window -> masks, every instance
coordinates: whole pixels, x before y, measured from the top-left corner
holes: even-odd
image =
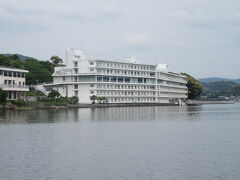
[[[125,83],[130,83],[130,78],[125,78]]]
[[[142,78],[138,78],[138,83],[142,83],[143,79]]]
[[[102,77],[98,76],[97,78],[97,82],[102,82]]]
[[[52,91],[54,89],[51,87],[46,87],[46,91]]]
[[[76,55],[73,56],[76,58],[80,58],[82,56]]]
[[[111,77],[111,82],[116,82],[116,77]]]
[[[94,94],[94,91],[90,91],[90,94]]]
[[[123,82],[123,78],[118,78],[118,82]]]
[[[94,68],[93,70],[91,67],[90,72],[94,72]]]
[[[3,73],[2,69],[1,71],[0,69],[0,75],[4,74]]]
[[[155,76],[155,73],[150,73],[151,78],[152,77]]]
[[[90,62],[90,65],[94,65],[94,62]]]
[[[103,77],[103,82],[109,82],[109,77]]]
[[[74,67],[78,67],[78,62],[74,62]]]
[[[78,91],[76,91],[78,90],[74,91],[74,96],[78,96]]]
[[[78,89],[78,85],[74,85],[74,89]]]
[[[90,84],[90,87],[94,87],[94,84]]]
[[[63,76],[63,80],[65,83],[65,76]]]

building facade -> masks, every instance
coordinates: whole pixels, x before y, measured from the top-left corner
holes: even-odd
[[[8,99],[11,100],[21,99],[25,99],[26,95],[26,92],[29,91],[29,85],[28,87],[25,83],[25,76],[28,71],[26,70],[13,68],[5,67],[1,67],[0,65],[0,89],[7,91],[8,95]]]
[[[187,78],[179,73],[173,72],[168,69],[167,65],[154,65],[137,63],[135,59],[128,59],[123,61],[95,60],[87,59],[81,50],[75,49],[67,49],[66,67],[56,67],[53,76],[53,83],[44,85],[46,91],[56,90],[63,96],[71,97],[72,96],[79,96],[79,103],[91,103],[90,98],[93,95],[106,97],[109,103],[174,103],[183,104],[187,98]]]

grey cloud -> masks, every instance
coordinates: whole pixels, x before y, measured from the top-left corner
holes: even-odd
[[[239,11],[235,11],[215,12],[197,11],[191,10],[182,10],[178,11],[173,11],[169,13],[169,19],[175,21],[198,28],[200,27],[211,28],[217,28],[229,26],[239,26],[240,24],[240,15]]]
[[[89,52],[87,55],[95,58],[100,57],[118,59],[134,55],[145,63],[151,62],[154,63],[157,57],[159,63],[169,63],[169,66],[181,71],[187,72],[197,77],[216,76],[231,76],[236,78],[240,76],[236,69],[222,69],[230,65],[236,67],[240,66],[239,58],[240,44],[239,45],[240,21],[240,1],[236,0],[170,0],[166,1],[162,0],[130,0],[123,0],[119,1],[115,0],[50,0],[0,0],[0,40],[1,38],[0,48],[2,52],[16,53],[16,52],[42,59],[47,59],[53,54],[58,54],[64,58],[65,48],[70,47],[80,48],[80,41],[84,44],[83,48]]]

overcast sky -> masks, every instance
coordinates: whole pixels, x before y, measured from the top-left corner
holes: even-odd
[[[58,55],[65,60],[65,49],[69,47],[76,48],[82,48],[89,58],[103,58],[117,60],[129,57],[133,55],[141,62],[154,64],[159,63],[164,63],[169,64],[170,68],[179,71],[188,73],[198,78],[214,76],[217,77],[240,78],[240,0],[124,0],[84,0],[0,0],[0,53],[18,53],[43,60],[47,60],[53,55]]]

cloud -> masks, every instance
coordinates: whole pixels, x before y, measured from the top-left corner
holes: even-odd
[[[233,11],[228,10],[224,11],[210,11],[212,12],[201,10],[179,10],[177,11],[171,11],[168,16],[171,20],[176,21],[179,23],[181,23],[195,27],[199,27],[212,28],[226,27],[230,25],[233,26],[239,26],[240,24],[240,11],[237,10]]]
[[[102,10],[102,14],[103,14],[110,17],[118,17],[122,15],[122,14],[119,8],[117,8],[116,4],[110,3],[106,3],[105,5],[104,3]]]
[[[95,4],[94,6],[90,3],[85,3],[77,1],[72,0],[68,1],[59,1],[55,0],[49,1],[45,0],[41,0],[30,1],[32,0],[13,1],[1,0],[3,1],[0,5],[0,26],[6,26],[9,24],[11,29],[15,31],[16,27],[19,31],[27,29],[22,27],[38,27],[41,29],[51,29],[52,27],[61,26],[62,24],[71,26],[81,22],[86,23],[98,22],[111,20],[120,17],[121,13],[115,4],[111,3],[105,3]],[[31,29],[34,30],[34,28]]]
[[[157,57],[159,61],[166,60],[169,64],[186,72],[198,74],[199,77],[203,74],[217,73],[220,75],[226,73],[221,70],[215,70],[209,71],[205,69],[206,64],[214,60],[223,67],[234,64],[234,67],[239,67],[239,53],[240,41],[239,37],[240,29],[240,0],[181,0],[170,0],[166,1],[160,0],[141,1],[133,0],[87,0],[89,1],[80,0],[0,0],[0,37],[1,41],[0,46],[1,51],[10,52],[14,53],[18,52],[38,58],[45,59],[54,54],[58,54],[64,57],[64,51],[66,47],[79,47],[79,41],[83,42],[85,50],[90,51],[89,56],[110,58],[114,59],[131,54],[134,54],[141,59],[146,59],[146,64]],[[234,76],[240,73],[236,70],[229,69],[228,71]]]
[[[144,45],[149,42],[150,38],[148,34],[126,34],[125,36],[124,34],[124,39],[129,45],[136,46],[140,46]]]

